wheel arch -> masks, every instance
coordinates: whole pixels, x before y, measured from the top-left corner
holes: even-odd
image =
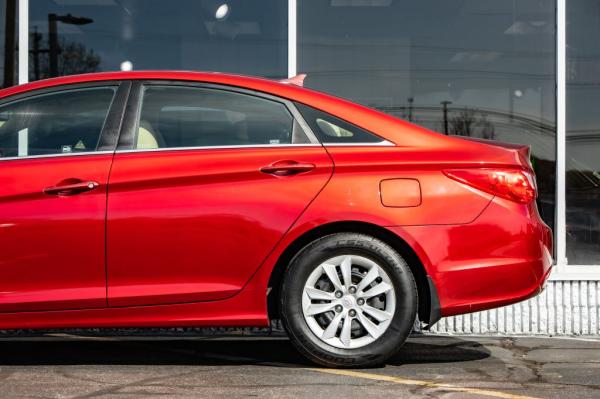
[[[285,271],[291,260],[300,250],[313,241],[324,236],[337,233],[363,233],[379,239],[389,245],[405,259],[413,274],[417,285],[418,297],[418,319],[426,323],[429,327],[439,320],[440,314],[440,307],[435,286],[427,273],[423,263],[414,250],[407,242],[397,235],[385,228],[371,223],[356,221],[342,221],[325,224],[314,228],[304,233],[293,241],[280,256],[272,270],[268,285],[269,286],[267,301],[269,319],[279,319],[279,296],[282,282]]]

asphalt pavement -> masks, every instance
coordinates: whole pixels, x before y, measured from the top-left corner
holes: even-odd
[[[95,337],[56,334],[42,337],[7,337],[0,339],[0,398],[245,398],[249,397],[272,398],[500,398],[600,398],[600,339],[584,339],[450,336],[413,336],[398,354],[383,367],[357,370],[332,370],[315,366],[299,356],[285,337],[221,337],[217,338],[179,337]]]

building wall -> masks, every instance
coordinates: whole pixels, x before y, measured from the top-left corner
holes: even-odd
[[[467,334],[564,335],[600,335],[600,281],[550,281],[543,292],[532,299],[509,306],[497,309],[458,316],[444,318],[432,328],[432,333]]]

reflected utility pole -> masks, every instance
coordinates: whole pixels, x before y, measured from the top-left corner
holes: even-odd
[[[42,34],[37,32],[37,27],[35,25],[32,40],[32,48],[30,52],[33,56],[34,75],[34,79],[37,80],[41,79],[40,72],[40,53],[47,53],[50,51],[47,49],[40,49],[40,43],[42,39]]]
[[[58,41],[57,26],[57,22],[61,22],[66,24],[79,25],[84,25],[92,23],[94,19],[82,17],[75,17],[70,14],[59,16],[55,14],[48,14],[48,21],[49,59],[49,76],[54,77],[58,76],[58,56],[61,50],[60,49]]]
[[[15,82],[15,77],[16,33],[16,0],[7,0],[6,3],[5,23],[4,64],[4,69],[3,86],[6,87],[12,86]]]
[[[408,120],[411,122],[412,122],[413,114],[413,106],[414,98],[412,97],[410,97],[406,100],[408,100],[409,106]]]
[[[443,113],[444,131],[445,135],[448,135],[448,119],[447,110],[448,112],[447,106],[453,102],[449,101],[445,100],[447,101],[443,101],[439,104],[442,104],[443,108]]]

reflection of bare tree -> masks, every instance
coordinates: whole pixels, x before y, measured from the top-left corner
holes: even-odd
[[[469,109],[465,109],[461,111],[455,116],[452,116],[449,121],[450,123],[449,129],[449,133],[453,135],[468,136],[474,136],[476,119],[474,110]]]
[[[525,114],[509,113],[494,109],[488,109],[473,107],[469,107],[479,115],[480,123],[480,137],[489,137],[497,140],[498,132],[509,131],[522,131],[543,138],[552,138],[555,136],[556,126],[553,121],[540,120]],[[411,103],[410,107],[413,113],[413,123],[417,120],[419,124],[428,128],[442,132],[443,128],[442,122],[440,116],[443,112],[442,106],[413,106]],[[405,106],[376,106],[377,109],[386,113],[402,118],[406,118],[406,113],[409,107]],[[451,117],[460,110],[456,108],[448,108],[449,117]]]
[[[478,114],[477,112],[471,109],[466,108],[449,118],[449,134],[462,136],[479,137],[486,139],[494,139],[494,125],[487,119],[487,115],[483,112]]]
[[[88,50],[83,43],[69,42],[63,39],[60,44],[60,52],[58,55],[58,76],[85,73],[96,72],[100,70],[99,66],[101,62],[101,58],[92,49]],[[32,64],[34,74],[33,78],[37,80],[50,77],[50,61],[47,49],[39,49],[37,44],[41,39],[42,35],[35,32],[33,38],[34,42],[32,54],[34,61]]]
[[[66,43],[64,40],[61,44],[62,51],[59,56],[58,63],[58,69],[59,75],[66,75],[93,72],[98,71],[101,60],[99,56],[92,50],[88,50],[82,43]]]
[[[486,114],[485,113],[481,113],[480,119],[481,133],[481,137],[485,139],[488,139],[493,140],[495,136],[495,130],[494,126],[488,119]]]

